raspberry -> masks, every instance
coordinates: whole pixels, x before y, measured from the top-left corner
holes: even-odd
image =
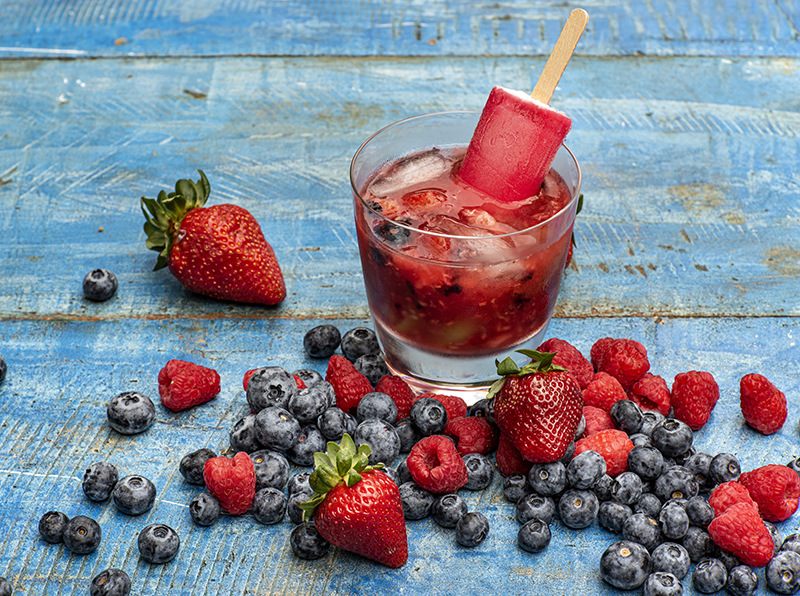
[[[767,564],[773,556],[775,545],[773,538],[759,515],[756,506],[741,502],[732,505],[712,521],[708,527],[708,532],[715,544],[724,550],[730,552],[740,559],[742,563],[756,567],[761,567]]]
[[[444,429],[444,433],[456,441],[457,449],[462,456],[471,453],[479,453],[485,455],[493,451],[498,447],[499,431],[483,417],[462,417],[450,419]]]
[[[605,459],[607,467],[606,473],[612,478],[628,470],[627,461],[628,452],[633,448],[633,444],[624,431],[615,429],[610,429],[598,432],[590,436],[577,441],[574,455],[590,450],[596,451]]]
[[[571,372],[578,382],[581,389],[585,389],[592,379],[594,372],[592,364],[581,354],[579,350],[566,341],[555,338],[550,338],[540,345],[536,350],[540,352],[549,352],[557,354],[553,359],[553,364],[561,366]]]
[[[364,395],[373,391],[372,386],[364,375],[360,373],[348,359],[335,353],[329,360],[325,378],[333,387],[337,400],[337,406],[344,411],[354,415],[358,404]]]
[[[591,381],[583,391],[583,396],[584,404],[599,408],[609,412],[614,403],[623,399],[627,399],[627,394],[617,379],[605,372],[598,372],[593,377]]]
[[[762,518],[771,522],[779,522],[788,519],[798,509],[798,499],[800,495],[800,479],[795,471],[784,465],[767,465],[742,474],[739,478],[739,483],[746,488],[757,505]]]
[[[525,460],[519,451],[507,437],[501,433],[499,437],[498,444],[495,456],[497,466],[502,475],[507,477],[516,474],[520,474],[527,476],[533,464]]]
[[[418,398],[414,393],[409,385],[400,377],[390,375],[386,375],[380,379],[376,385],[375,390],[389,395],[395,403],[398,410],[397,421],[408,417],[413,404]]]
[[[787,403],[785,395],[763,376],[759,374],[746,374],[740,381],[740,400],[742,413],[746,421],[750,426],[763,434],[768,435],[777,432],[783,425],[787,416]]]
[[[414,398],[414,402],[423,397],[429,397],[438,400],[444,406],[447,413],[448,420],[452,420],[456,418],[466,416],[468,411],[468,407],[465,401],[461,398],[457,396],[449,395],[434,394],[429,392],[425,392]]]
[[[686,423],[692,430],[697,431],[705,425],[719,397],[719,388],[712,375],[708,372],[690,371],[676,375],[672,387],[671,399],[674,417]]]
[[[596,407],[587,405],[583,407],[583,414],[586,424],[584,432],[580,438],[586,438],[598,432],[616,428],[610,415],[606,410]]]
[[[212,458],[206,461],[204,468],[204,478],[208,491],[218,499],[222,508],[232,515],[239,515],[245,513],[252,505],[255,494],[256,479],[254,464],[249,455],[244,452],[238,452],[232,459],[222,456]]]
[[[666,417],[671,409],[671,400],[670,391],[665,380],[660,376],[649,373],[645,373],[646,374],[632,386],[628,393],[628,397],[633,401],[639,405],[642,410],[652,410],[657,411]]]
[[[611,339],[605,338],[598,341],[592,349],[592,363],[598,372],[605,372],[616,378],[626,391],[649,370],[650,366],[647,356],[646,348],[639,342],[628,339]]]
[[[755,505],[755,503],[746,487],[745,487],[737,481],[729,481],[719,485],[714,489],[709,497],[709,503],[714,510],[716,516],[722,515],[730,506],[739,503],[745,503],[751,505]]]
[[[452,441],[443,435],[432,435],[421,440],[412,448],[406,461],[408,468],[413,480],[421,487],[431,492],[438,494],[455,492],[468,481],[468,473],[465,462]]]
[[[166,407],[175,412],[184,410],[193,406],[208,402],[220,392],[220,377],[217,371],[189,362],[174,359],[167,362],[158,375],[159,390],[162,402]]]

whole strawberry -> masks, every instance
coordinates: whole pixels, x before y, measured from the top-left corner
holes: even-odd
[[[177,412],[209,401],[220,392],[220,376],[215,370],[182,360],[173,359],[167,362],[158,375],[159,391],[162,403],[172,411]]]
[[[779,390],[765,377],[759,374],[747,374],[740,379],[740,402],[742,413],[748,425],[765,435],[773,434],[783,426],[787,416],[787,401],[785,395]]]
[[[141,197],[141,207],[147,221],[144,225],[147,247],[160,252],[154,270],[168,266],[173,275],[190,291],[217,299],[269,305],[279,304],[286,296],[284,279],[272,248],[266,241],[258,223],[248,211],[236,205],[226,204],[204,207],[210,192],[210,185],[204,173],[198,169],[201,178],[196,183],[191,180],[181,179],[176,183],[174,192],[168,194],[162,190],[156,199]]]
[[[254,463],[246,452],[237,452],[232,459],[222,456],[210,458],[205,462],[203,476],[208,491],[218,499],[222,508],[231,515],[239,515],[244,513],[251,507],[255,494],[256,481]]]
[[[494,418],[502,433],[516,448],[525,460],[535,463],[555,462],[563,457],[574,438],[582,413],[583,401],[580,388],[574,376],[563,368],[552,364],[554,354],[525,350],[518,351],[531,358],[531,362],[520,369],[510,357],[498,364],[498,374],[502,376],[489,390],[489,397],[494,396]]]
[[[335,546],[366,557],[393,568],[398,568],[407,561],[408,553],[407,536],[402,504],[398,487],[380,468],[382,464],[368,466],[369,445],[361,445],[357,451],[354,442],[348,434],[344,434],[340,445],[329,441],[327,453],[315,453],[315,469],[308,480],[315,494],[307,501],[300,504],[304,512],[304,521],[313,517],[316,528],[320,535]]]

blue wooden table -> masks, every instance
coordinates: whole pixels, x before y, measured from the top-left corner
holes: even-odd
[[[403,117],[439,110],[480,109],[492,85],[531,89],[574,2],[512,0],[496,3],[402,0],[152,1],[138,0],[0,0],[0,352],[10,367],[0,396],[0,572],[24,595],[86,595],[91,578],[109,565],[124,568],[133,579],[134,594],[177,596],[276,594],[616,594],[598,576],[598,557],[615,536],[596,526],[577,532],[555,523],[552,545],[538,556],[517,549],[513,507],[503,499],[499,476],[488,490],[462,496],[490,519],[491,535],[479,548],[466,549],[430,520],[409,523],[409,562],[394,571],[341,551],[313,563],[294,558],[288,545],[290,521],[266,528],[248,516],[224,519],[212,528],[193,526],[186,507],[196,490],[177,473],[181,456],[202,446],[225,450],[231,426],[248,411],[241,384],[244,371],[267,364],[324,371],[325,363],[303,355],[304,331],[326,321],[347,329],[369,323],[354,230],[347,172],[352,154],[370,133]],[[585,204],[576,224],[576,256],[566,274],[549,335],[566,339],[586,353],[598,337],[631,337],[646,344],[654,372],[671,382],[675,374],[692,369],[711,371],[721,388],[720,403],[694,443],[703,451],[735,453],[746,470],[799,457],[800,317],[800,4],[795,0],[686,0],[642,2],[586,3],[590,24],[551,102],[574,119],[568,143],[583,166]],[[277,308],[212,301],[189,293],[165,271],[152,272],[155,254],[145,248],[139,196],[153,196],[201,167],[211,178],[213,203],[234,202],[257,217],[283,268],[289,297]],[[136,389],[157,399],[157,371],[171,358],[188,359],[219,370],[223,390],[213,402],[177,415],[158,405],[156,425],[142,435],[127,438],[108,429],[104,408],[115,394]],[[86,466],[101,459],[150,478],[158,489],[157,505],[144,516],[130,517],[85,499],[79,484]],[[738,402],[738,380],[748,372],[762,372],[787,394],[790,415],[782,431],[765,438],[744,425]],[[104,542],[92,555],[78,556],[39,540],[37,521],[49,509],[95,517],[103,528]],[[181,534],[182,548],[175,562],[156,567],[140,559],[135,541],[139,530],[151,522],[168,523]],[[107,303],[91,303],[81,296],[82,277],[97,266],[114,270],[120,281],[119,293]],[[784,536],[799,529],[800,515],[778,525]]]

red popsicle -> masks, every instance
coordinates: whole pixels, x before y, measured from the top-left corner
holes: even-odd
[[[580,8],[572,11],[550,56],[531,96],[521,92],[495,87],[490,93],[458,173],[459,177],[470,185],[500,201],[511,202],[527,199],[537,194],[558,150],[571,127],[571,120],[563,113],[550,107],[548,103],[588,21],[588,14]]]

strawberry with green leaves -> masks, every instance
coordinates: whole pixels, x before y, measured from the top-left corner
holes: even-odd
[[[489,397],[494,397],[494,413],[495,421],[503,434],[527,461],[537,463],[553,462],[562,458],[573,440],[582,415],[583,401],[580,388],[573,375],[563,368],[552,363],[555,353],[546,353],[529,350],[518,350],[523,354],[531,358],[531,362],[520,368],[510,357],[497,364],[498,374],[502,376],[489,390]]]
[[[174,192],[168,194],[162,190],[156,199],[141,197],[141,207],[147,221],[144,225],[147,247],[160,252],[154,270],[168,266],[173,275],[190,291],[217,299],[269,305],[279,304],[286,296],[285,283],[276,257],[272,248],[266,241],[258,223],[248,211],[236,205],[226,204],[204,207],[210,192],[210,185],[204,173],[199,169],[200,181],[181,179],[176,183]]]
[[[339,445],[330,441],[327,445],[327,453],[315,453],[315,469],[308,480],[315,495],[299,507],[303,508],[305,521],[313,516],[318,533],[333,545],[369,558],[392,568],[398,568],[406,562],[408,555],[407,536],[402,504],[398,487],[380,468],[384,465],[368,466],[369,445],[362,445],[356,450],[355,443],[349,435],[345,433]]]

